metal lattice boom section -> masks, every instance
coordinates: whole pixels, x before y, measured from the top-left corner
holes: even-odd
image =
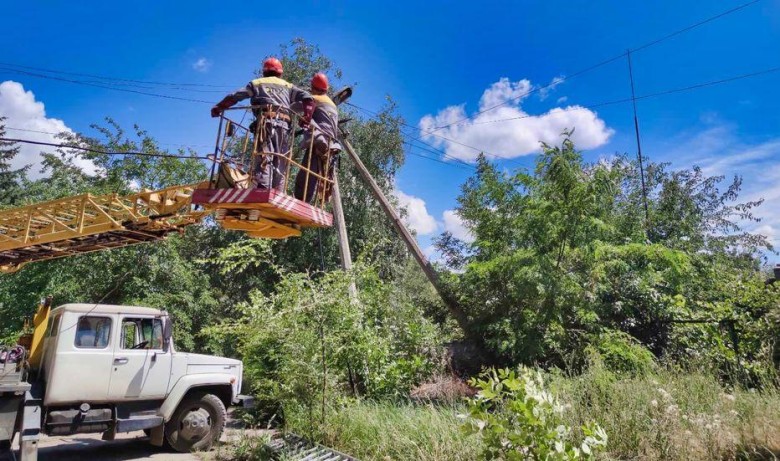
[[[280,459],[292,461],[358,461],[357,459],[324,446],[309,441],[295,434],[290,433],[281,437],[275,438],[267,445],[274,454],[274,459]]]
[[[163,190],[141,192],[125,196],[110,194],[97,196],[86,194],[0,211],[0,272],[14,272],[26,263],[57,258],[162,239],[168,234],[198,222],[210,212],[193,210],[191,200],[194,190],[202,185],[172,186]]]

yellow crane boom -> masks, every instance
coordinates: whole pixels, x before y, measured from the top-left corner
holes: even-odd
[[[26,263],[57,258],[162,239],[168,234],[198,222],[211,212],[203,210],[194,210],[191,201],[193,192],[200,184],[171,187],[155,191],[145,191],[125,196],[114,194],[98,195],[86,194],[0,211],[0,272],[9,273],[18,270]]]

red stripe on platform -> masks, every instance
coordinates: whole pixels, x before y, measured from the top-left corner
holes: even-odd
[[[252,209],[251,204],[267,204],[284,211],[304,221],[320,225],[331,226],[333,221],[332,215],[321,209],[282,193],[275,190],[253,189],[196,189],[192,197],[192,203],[207,205],[219,208],[219,203],[239,203],[245,205],[247,209]],[[305,222],[300,223],[305,225]]]

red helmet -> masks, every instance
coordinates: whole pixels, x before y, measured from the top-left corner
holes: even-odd
[[[328,90],[329,86],[328,80],[326,75],[322,73],[318,73],[313,76],[311,83],[311,87],[313,90],[326,91]]]
[[[269,57],[263,61],[263,65],[262,69],[263,73],[270,72],[274,72],[278,74],[278,75],[282,75],[283,71],[283,67],[281,62],[277,58],[273,57]]]

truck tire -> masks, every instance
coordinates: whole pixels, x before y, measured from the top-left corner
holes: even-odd
[[[185,397],[174,412],[171,418],[165,425],[165,438],[172,448],[180,452],[204,451],[209,450],[214,443],[218,441],[224,429],[226,420],[226,409],[223,403],[217,396],[210,394],[195,393]]]

